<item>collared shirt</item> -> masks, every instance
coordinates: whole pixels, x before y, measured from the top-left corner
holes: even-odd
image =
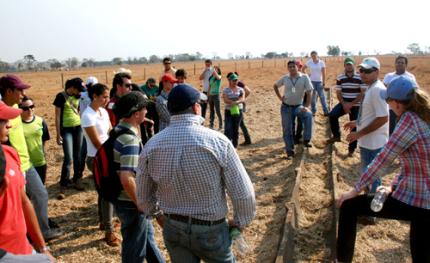
[[[157,202],[160,209],[169,214],[177,214],[210,221],[218,220],[226,217],[228,210],[226,192],[230,196],[233,206],[235,223],[242,227],[248,225],[254,217],[256,212],[256,203],[254,189],[249,177],[231,142],[223,134],[201,126],[201,117],[193,114],[172,115],[170,124],[166,129],[152,137],[145,146],[140,156],[137,174],[137,182],[138,202],[146,214],[150,215],[155,211]]]
[[[384,174],[384,167],[390,165],[398,156],[400,159],[401,171],[398,184],[392,195],[393,198],[410,205],[430,210],[430,125],[423,121],[416,113],[410,112],[405,112],[402,116],[387,144],[379,154],[368,167],[368,169],[361,177],[359,181],[354,187],[357,191],[365,186],[370,185],[375,179]]]
[[[167,106],[168,98],[168,94],[163,90],[160,94],[156,99],[156,110],[159,116],[159,131],[161,131],[169,125],[170,121],[170,113],[168,110]]]
[[[308,75],[298,72],[297,78],[291,79],[289,75],[285,75],[282,77],[275,83],[278,88],[284,85],[284,99],[283,103],[290,105],[297,105],[302,104],[305,92],[314,90]]]
[[[336,90],[341,92],[342,97],[345,101],[350,102],[354,101],[361,93],[361,91],[366,89],[366,85],[362,82],[360,75],[354,72],[351,76],[349,76],[344,72],[337,77],[336,82]],[[361,102],[357,102],[354,106],[359,106]]]
[[[416,82],[415,76],[411,73],[407,71],[406,71],[402,74],[398,74],[394,71],[395,72],[387,73],[384,77],[383,83],[387,86],[395,79],[401,76],[407,77]]]

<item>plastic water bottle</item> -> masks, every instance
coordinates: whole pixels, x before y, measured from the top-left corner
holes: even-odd
[[[243,237],[243,236],[238,228],[235,227],[230,230],[230,236],[232,240],[232,245],[236,252],[237,251],[242,256],[247,254],[250,250],[249,245],[248,245]]]
[[[382,210],[384,202],[385,202],[387,196],[387,192],[385,188],[381,187],[381,188],[377,190],[371,203],[371,210],[375,212],[378,212]]]

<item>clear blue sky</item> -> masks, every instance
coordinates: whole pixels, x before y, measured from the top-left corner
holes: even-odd
[[[0,0],[0,28],[1,32],[0,49],[0,60],[11,62],[22,59],[24,55],[31,54],[39,61],[55,58],[62,60],[72,57],[82,58],[93,58],[97,60],[110,60],[114,57],[135,57],[199,52],[208,57],[215,55],[226,57],[230,53],[243,56],[247,51],[256,56],[271,51],[282,53],[288,51],[298,55],[315,50],[324,55],[327,51],[326,45],[339,45],[342,51],[363,52],[363,54],[384,53],[393,51],[406,52],[406,47],[413,42],[419,43],[422,49],[430,45],[430,35],[428,29],[430,21],[425,0],[391,1],[365,0],[360,1],[330,0],[311,0],[305,1],[267,0],[263,1],[233,0],[200,1],[194,0],[164,0],[160,1],[128,0]]]

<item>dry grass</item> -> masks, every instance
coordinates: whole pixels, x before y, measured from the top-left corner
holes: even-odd
[[[273,61],[265,61],[265,67],[261,69],[261,61],[249,63],[243,62],[235,65],[232,61],[220,63],[223,76],[229,71],[238,70],[241,78],[254,90],[248,101],[249,110],[246,114],[246,119],[254,144],[249,147],[239,147],[239,153],[255,187],[257,199],[257,216],[245,232],[245,237],[252,249],[252,253],[245,258],[239,258],[238,262],[273,262],[277,249],[284,213],[284,203],[289,200],[294,182],[294,169],[297,165],[296,160],[288,161],[284,158],[279,109],[279,102],[274,94],[272,86],[279,77],[287,72],[284,61],[278,61],[275,69]],[[96,196],[91,180],[86,170],[84,181],[87,189],[84,193],[73,190],[67,191],[67,198],[60,201],[55,198],[58,193],[58,184],[62,160],[62,149],[55,144],[54,107],[52,103],[56,94],[61,91],[61,72],[38,72],[18,74],[33,86],[27,93],[36,100],[36,113],[46,119],[53,138],[47,144],[47,154],[48,164],[47,185],[49,193],[49,214],[62,227],[66,234],[61,238],[50,243],[54,256],[61,262],[120,262],[120,249],[108,247],[102,240],[103,234],[98,230]],[[386,220],[375,226],[360,228],[358,235],[355,257],[355,262],[410,262],[407,225],[394,221]],[[346,144],[342,143],[336,146],[338,153],[336,163],[343,179],[341,190],[349,189],[357,176],[358,154],[349,159],[342,158],[346,151]],[[416,75],[419,83],[425,88],[430,87],[430,58],[410,58],[410,71]],[[132,66],[134,81],[140,84],[144,82],[144,76],[159,78],[162,68],[159,64],[149,66]],[[103,83],[107,72],[109,83],[111,83],[112,72],[118,68],[91,69],[69,72],[64,72],[65,76],[79,76],[84,79],[90,75],[96,75]],[[342,70],[342,60],[330,58],[327,62],[328,78],[327,83],[333,84],[336,77]],[[193,75],[194,67],[192,62],[176,66],[186,68],[189,73],[189,82],[199,88],[198,75],[202,69],[203,61],[196,64],[197,74]],[[393,70],[394,57],[383,57],[381,75]],[[321,152],[312,152],[317,157],[305,165],[308,169],[313,170],[313,163],[320,161]],[[156,237],[167,259],[169,259],[162,242],[160,229],[157,227]],[[318,251],[303,251],[303,258],[318,258]],[[314,137],[314,145],[321,145],[327,134],[319,134]],[[324,204],[325,194],[321,197],[317,190],[315,199]],[[311,212],[316,203],[306,203],[306,208]],[[316,121],[326,125],[319,115]],[[324,152],[324,146],[318,150]],[[322,186],[315,185],[315,190]],[[316,224],[324,224],[317,220]]]

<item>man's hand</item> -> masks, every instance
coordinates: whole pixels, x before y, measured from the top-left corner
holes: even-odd
[[[301,108],[301,112],[311,112],[311,109],[309,107],[305,107],[305,106]]]
[[[345,131],[350,131],[355,128],[356,128],[356,121],[352,121],[345,123],[343,127]]]
[[[343,102],[342,104],[344,112],[348,114],[350,113],[350,109],[352,108],[352,104],[347,102]]]
[[[359,139],[360,136],[359,135],[357,132],[351,132],[351,133],[347,135],[346,140],[350,143],[355,141]]]
[[[56,140],[58,145],[62,145],[63,144],[63,140],[61,136],[62,135],[57,135],[57,136]]]

